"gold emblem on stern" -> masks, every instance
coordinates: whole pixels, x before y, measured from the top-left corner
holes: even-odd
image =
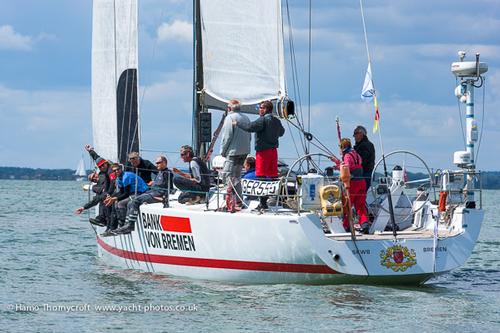
[[[397,244],[385,250],[381,250],[380,254],[381,260],[381,265],[391,269],[395,272],[405,272],[408,268],[413,266],[417,263],[415,251],[399,244]]]

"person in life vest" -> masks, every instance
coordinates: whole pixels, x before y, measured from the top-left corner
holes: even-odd
[[[342,138],[341,141],[340,146],[342,153],[342,161],[341,161],[335,157],[331,157],[331,159],[336,165],[336,169],[340,169],[341,162],[348,167],[351,175],[350,184],[350,189],[349,191],[351,204],[354,206],[359,219],[359,224],[361,227],[361,232],[368,235],[370,226],[368,221],[369,221],[366,210],[366,183],[363,177],[362,159],[360,155],[352,148],[350,139],[346,138]],[[343,226],[346,231],[350,231],[349,220],[349,215],[346,209],[344,215]]]

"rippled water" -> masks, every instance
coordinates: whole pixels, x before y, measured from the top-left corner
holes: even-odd
[[[312,286],[304,285],[239,285],[190,280],[110,268],[96,258],[95,234],[85,219],[73,215],[73,210],[85,202],[86,198],[77,182],[23,181],[0,181],[0,331],[11,332],[99,332],[103,331],[146,332],[246,331],[269,332],[311,331],[326,332],[348,331],[371,332],[500,332],[500,225],[499,216],[500,191],[485,191],[483,195],[486,217],[479,241],[472,256],[462,268],[428,282],[425,286],[409,288],[357,285]],[[98,306],[115,306],[114,312],[105,312]]]

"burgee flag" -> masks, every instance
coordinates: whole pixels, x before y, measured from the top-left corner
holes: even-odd
[[[371,69],[371,64],[369,61],[367,69],[361,95],[362,100],[368,102],[372,100],[374,104],[375,110],[375,116],[373,128],[373,133],[377,132],[379,128],[379,115],[378,104],[375,90],[373,84]]]
[[[372,76],[371,69],[371,63],[369,63],[367,68],[364,82],[361,95],[362,100],[368,102],[372,100],[375,94],[375,90],[373,86]]]

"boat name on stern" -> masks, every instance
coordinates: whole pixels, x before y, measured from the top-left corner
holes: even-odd
[[[148,247],[153,248],[160,248],[172,250],[189,251],[196,251],[194,239],[191,228],[190,219],[186,217],[164,216],[156,214],[146,213],[141,213],[141,221]]]
[[[384,250],[381,250],[380,254],[381,260],[381,265],[391,269],[395,272],[405,272],[409,268],[413,266],[417,263],[416,255],[415,251],[399,244],[395,245]]]

